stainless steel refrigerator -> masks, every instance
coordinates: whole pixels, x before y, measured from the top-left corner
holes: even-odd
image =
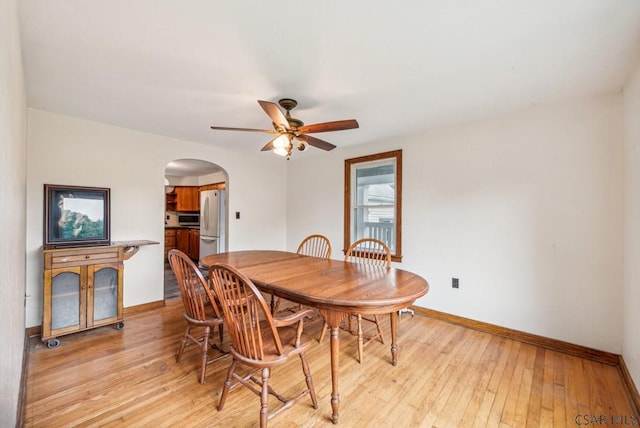
[[[205,256],[211,254],[215,254],[225,251],[225,194],[223,190],[200,191],[200,248],[199,255],[200,259]]]

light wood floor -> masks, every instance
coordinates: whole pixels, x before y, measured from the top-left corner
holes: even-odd
[[[341,331],[340,392],[340,427],[499,427],[560,427],[586,425],[585,415],[603,415],[611,426],[611,417],[636,418],[618,367],[571,356],[417,315],[400,319],[398,367],[391,367],[389,346],[375,342],[366,348],[364,365],[357,364],[355,338]],[[205,385],[198,384],[198,357],[195,349],[189,349],[180,365],[175,362],[175,352],[184,327],[180,299],[173,299],[163,308],[126,316],[124,329],[120,331],[107,327],[62,337],[58,349],[47,349],[37,337],[31,338],[24,422],[27,427],[96,426],[128,426],[245,427],[257,425],[260,400],[244,387],[232,391],[223,410],[219,413],[216,408],[229,359],[209,366]],[[320,407],[315,411],[306,398],[271,421],[273,427],[331,427],[329,345],[327,339],[323,344],[314,346],[309,359]],[[298,358],[273,371],[272,384],[287,396],[305,386]],[[316,335],[322,325],[320,319],[308,324],[305,330]]]

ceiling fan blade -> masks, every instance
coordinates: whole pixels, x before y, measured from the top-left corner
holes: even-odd
[[[336,148],[336,146],[323,140],[304,134],[299,134],[296,138],[303,141],[312,146],[320,149],[328,151]]]
[[[347,120],[343,120],[313,124],[300,127],[298,131],[305,133],[316,133],[334,131],[345,130],[359,128],[358,120],[352,119]]]
[[[280,137],[280,134],[269,141],[261,150],[262,151],[269,151],[274,149],[274,148],[273,144],[276,139]]]
[[[280,109],[276,104],[268,101],[264,101],[258,100],[258,102],[263,109],[271,119],[274,124],[275,128],[282,128],[289,131],[290,127],[288,121],[285,116]]]
[[[211,126],[210,128],[214,130],[218,130],[237,131],[243,131],[256,132],[271,133],[273,134],[278,132],[274,130],[265,130],[261,129],[245,128],[225,127]]]

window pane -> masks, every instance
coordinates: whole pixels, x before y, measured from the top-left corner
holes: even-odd
[[[352,203],[353,210],[352,225],[352,241],[367,237],[379,239],[389,246],[393,253],[395,249],[395,167],[395,159],[388,159],[381,161],[368,162],[352,165],[352,175],[354,181],[352,185],[354,199]]]

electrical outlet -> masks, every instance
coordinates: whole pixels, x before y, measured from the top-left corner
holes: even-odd
[[[452,278],[452,288],[458,289],[459,287],[459,279],[457,278]]]

